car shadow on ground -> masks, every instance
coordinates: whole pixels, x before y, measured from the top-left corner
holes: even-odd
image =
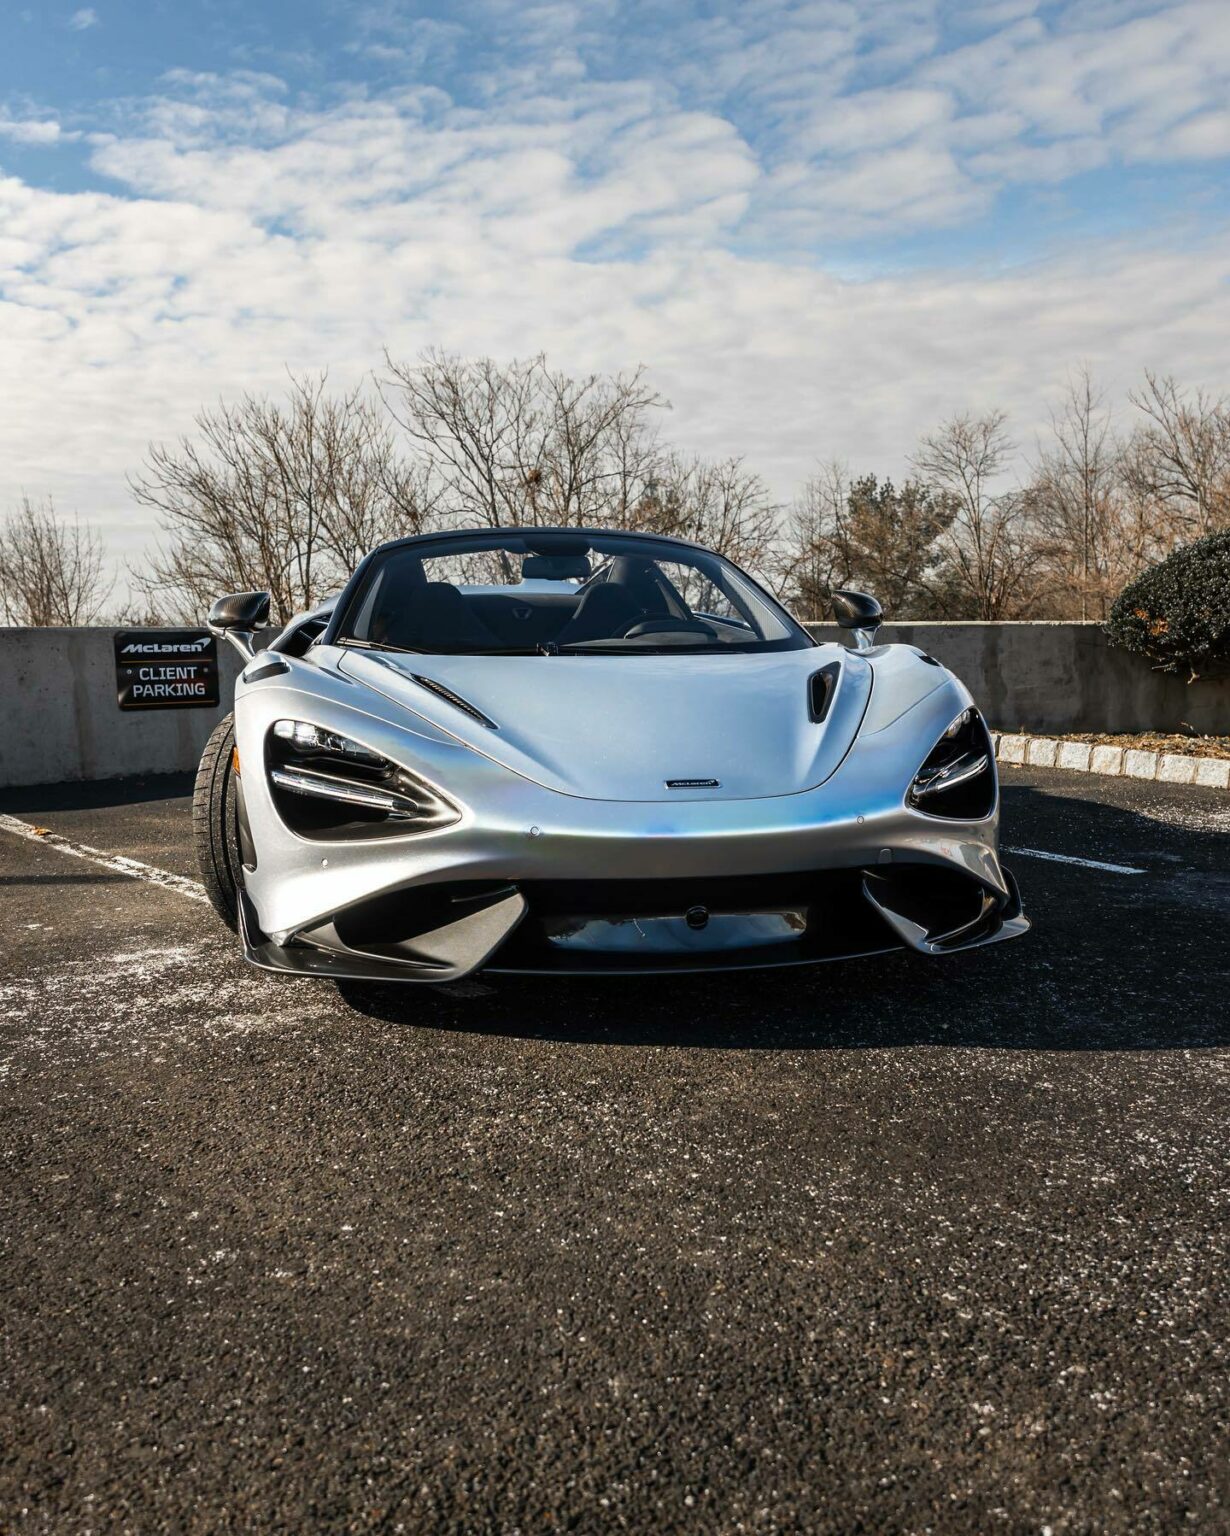
[[[1035,929],[1022,939],[939,960],[903,953],[809,967],[702,975],[582,979],[484,976],[454,988],[339,982],[343,1001],[362,1016],[418,1026],[561,1042],[753,1050],[879,1048],[909,1045],[1056,1051],[1114,1051],[1210,1048],[1230,1044],[1230,837],[1100,802],[1053,797],[1025,785],[1004,791],[1004,841],[1140,868],[1143,874],[1125,874],[1008,855]],[[1079,844],[1073,845],[1071,819],[1079,819]]]
[[[986,951],[961,961],[892,956],[790,971],[728,974],[722,978],[544,979],[501,977],[483,981],[481,996],[395,984],[337,983],[338,993],[349,1008],[369,1018],[416,1027],[565,1043],[737,1050],[834,1050],[922,1046],[1045,1051],[1134,1051],[1206,1049],[1230,1044],[1230,1021],[1218,1015],[1039,1005],[1037,983],[1026,968],[998,965]],[[1051,998],[1063,983],[1053,972],[1045,981]]]

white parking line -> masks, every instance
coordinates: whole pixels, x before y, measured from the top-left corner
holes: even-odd
[[[191,899],[204,902],[208,901],[203,885],[190,879],[125,856],[111,854],[91,846],[74,842],[51,831],[7,814],[0,813],[0,830],[10,832],[34,842],[52,847],[63,853],[94,863],[102,867],[176,892]]]
[[[1119,874],[1136,875],[1147,873],[1145,869],[1075,856],[1070,856],[1036,849],[1017,847],[1011,848],[1005,847],[1004,853],[1081,866]]]

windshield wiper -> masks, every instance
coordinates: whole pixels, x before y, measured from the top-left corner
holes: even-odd
[[[433,653],[434,654],[458,656],[531,656],[540,654],[540,649],[533,647],[516,647],[512,648],[487,648],[459,650]]]
[[[576,642],[557,648],[555,654],[582,655],[586,654],[630,656],[676,654],[682,655],[703,652],[717,653],[718,649],[707,644],[695,646],[658,646],[606,644],[589,642]],[[720,650],[725,651],[728,647],[722,646]]]
[[[424,654],[421,649],[412,647],[400,646],[385,642],[379,643],[355,637],[343,637],[336,642],[340,646],[378,652],[389,651],[407,654]]]

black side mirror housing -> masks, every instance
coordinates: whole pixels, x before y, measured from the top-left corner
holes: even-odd
[[[883,613],[880,603],[871,595],[848,589],[843,589],[832,592],[832,605],[837,625],[843,629],[853,632],[859,649],[869,649],[874,643],[874,637],[883,620]]]
[[[228,595],[216,599],[209,612],[206,626],[213,630],[253,630],[264,627],[268,623],[271,603],[271,594],[267,592],[247,592]]]
[[[206,626],[213,632],[226,638],[247,662],[256,654],[255,633],[268,624],[271,604],[271,594],[267,591],[232,594],[218,598],[210,608]]]

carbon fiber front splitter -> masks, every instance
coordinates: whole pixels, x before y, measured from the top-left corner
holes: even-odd
[[[578,948],[553,937],[532,884],[523,891],[508,885],[460,894],[437,893],[435,911],[408,937],[376,936],[346,912],[281,946],[261,931],[253,903],[241,892],[240,926],[246,960],[261,968],[294,975],[358,980],[437,984],[459,980],[482,969],[493,974],[610,976],[686,974],[793,967],[876,955],[906,949],[937,958],[1022,936],[1030,929],[1012,876],[1006,898],[980,891],[976,906],[959,921],[928,922],[877,870],[829,872],[846,883],[837,892],[807,908],[808,921],[796,941],[759,946],[747,943],[696,951],[633,944],[614,953]],[[681,903],[655,898],[654,882],[645,882],[638,894],[642,916],[627,915],[615,920],[643,930],[662,923],[659,912],[680,910]],[[760,908],[733,908],[728,901],[724,910],[760,916]],[[386,909],[397,901],[386,897]]]

